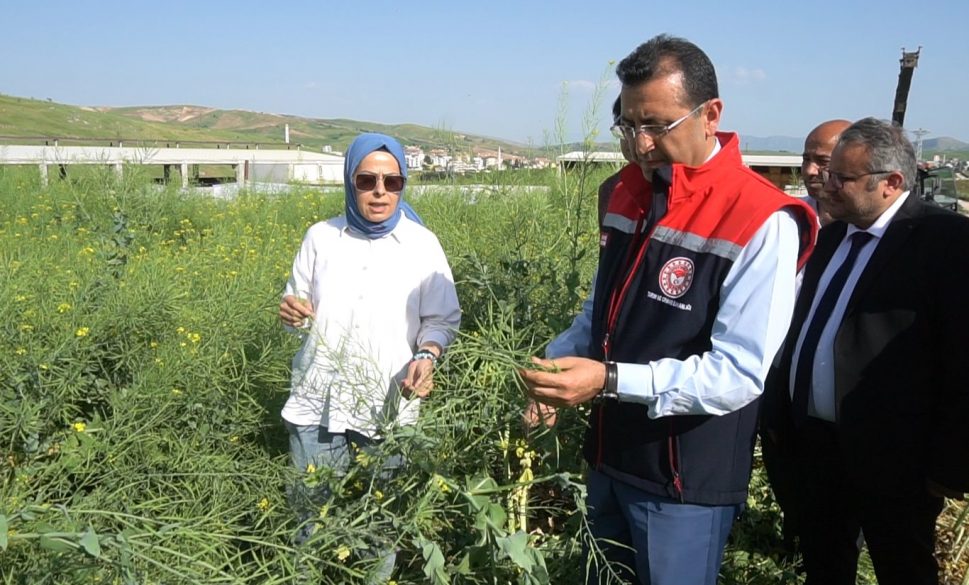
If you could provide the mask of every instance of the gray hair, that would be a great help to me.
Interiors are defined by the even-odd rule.
[[[899,171],[904,177],[903,189],[910,190],[914,187],[917,174],[917,163],[913,146],[906,136],[903,129],[888,122],[869,117],[856,122],[842,132],[838,144],[859,144],[865,146],[870,158],[868,171],[884,170]],[[868,179],[868,188],[873,189],[877,183],[877,178],[873,176]]]

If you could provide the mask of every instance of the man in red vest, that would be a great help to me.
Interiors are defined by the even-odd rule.
[[[722,110],[714,67],[702,50],[685,40],[661,34],[636,49],[616,67],[621,83],[621,119],[612,131],[627,144],[633,161],[623,169],[611,195],[601,230],[599,263],[592,298],[570,328],[548,345],[547,360],[535,360],[537,368],[520,372],[534,400],[557,408],[593,402],[583,453],[588,463],[588,519],[598,552],[590,557],[589,583],[609,580],[609,574],[656,585],[715,585],[729,529],[746,500],[756,428],[758,400],[766,373],[787,331],[795,299],[795,274],[812,250],[818,219],[806,204],[785,195],[742,163],[737,134],[717,132]]]

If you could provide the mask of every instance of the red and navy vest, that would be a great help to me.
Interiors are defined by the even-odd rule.
[[[818,223],[808,205],[786,195],[760,176],[743,166],[736,134],[718,134],[722,149],[707,163],[695,168],[674,163],[670,175],[662,178],[658,170],[651,184],[633,164],[622,170],[609,202],[600,237],[600,257],[593,313],[591,350],[593,359],[645,364],[663,358],[684,359],[710,350],[712,327],[718,311],[722,284],[739,253],[772,214],[788,208],[802,226],[798,270],[806,261],[815,243]],[[593,406],[583,452],[588,462],[599,471],[651,493],[694,504],[725,505],[745,502],[750,475],[759,400],[724,416],[700,415],[669,416],[650,420],[645,406],[606,400]]]

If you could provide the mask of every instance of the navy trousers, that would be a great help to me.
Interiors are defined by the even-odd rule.
[[[593,540],[586,545],[587,585],[626,582],[648,585],[716,585],[724,548],[734,520],[742,510],[742,505],[716,506],[684,504],[672,499],[653,495],[591,469],[587,479],[587,516]]]

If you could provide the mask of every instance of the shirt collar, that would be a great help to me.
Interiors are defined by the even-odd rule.
[[[391,232],[385,236],[384,236],[375,241],[391,239],[397,243],[401,243],[406,239],[406,235],[402,236],[403,229],[400,226],[410,219],[403,217],[401,219]],[[359,234],[353,233],[348,223],[344,220],[344,224],[340,230],[340,237],[349,237],[363,239],[369,239]]]
[[[716,140],[715,139],[715,144],[710,154],[706,159],[703,164],[705,164],[714,158],[721,150],[721,146],[719,136],[715,136]]]
[[[889,208],[884,211],[867,230],[862,230],[853,224],[849,224],[846,237],[850,237],[854,233],[860,231],[865,231],[874,237],[880,239],[884,234],[895,215],[911,193],[906,191],[896,199]]]

